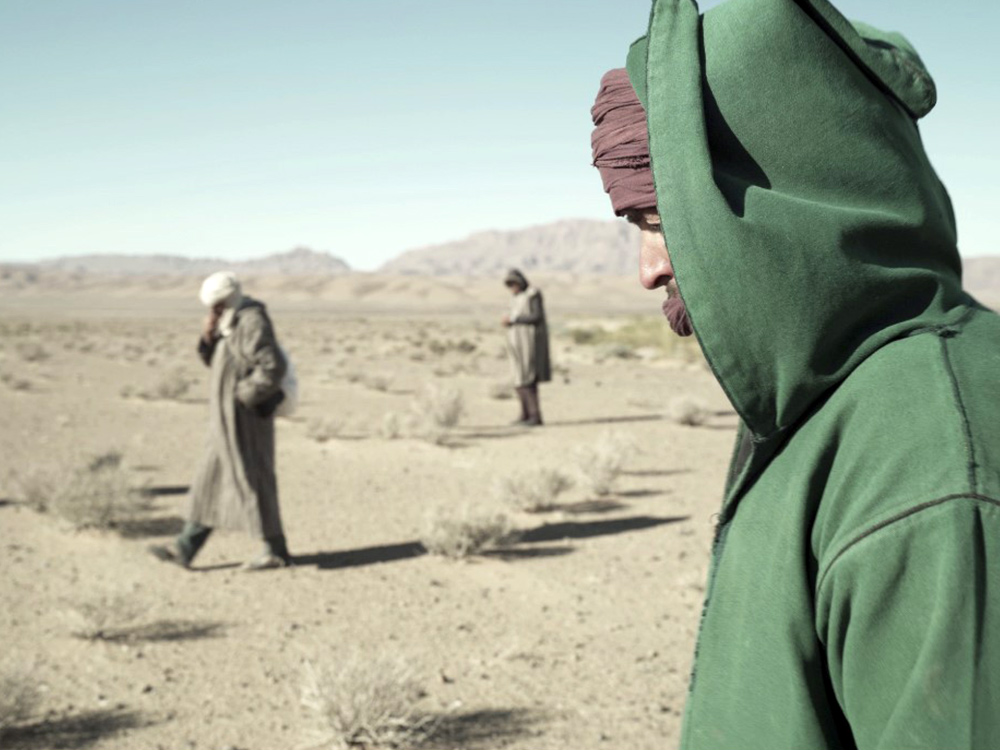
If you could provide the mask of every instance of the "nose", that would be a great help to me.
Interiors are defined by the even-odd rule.
[[[640,252],[639,275],[641,285],[648,290],[664,287],[673,279],[673,273],[664,238],[659,227],[642,230],[640,240]]]

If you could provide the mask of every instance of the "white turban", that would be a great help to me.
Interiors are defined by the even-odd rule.
[[[233,273],[228,271],[221,271],[208,276],[202,284],[200,292],[200,300],[204,306],[211,307],[223,301],[227,308],[233,308],[237,306],[242,297],[240,282]]]

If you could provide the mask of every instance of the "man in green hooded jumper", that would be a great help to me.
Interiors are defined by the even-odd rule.
[[[640,274],[644,287],[667,290],[664,310],[676,332],[696,334],[708,362],[742,420],[716,534],[681,743],[689,750],[991,749],[1000,748],[1000,318],[963,292],[953,211],[921,143],[917,122],[935,105],[935,84],[906,39],[846,20],[825,0],[731,0],[701,15],[692,0],[655,0],[648,32],[628,52],[626,97],[618,73],[605,78],[595,109],[594,155],[616,211],[638,223],[642,231]]]

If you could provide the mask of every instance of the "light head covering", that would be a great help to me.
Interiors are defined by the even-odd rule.
[[[609,194],[615,214],[621,216],[630,211],[647,209],[653,210],[657,205],[650,160],[646,113],[631,83],[626,68],[609,70],[602,78],[600,88],[591,113],[595,127],[592,134],[593,165],[599,169],[605,191]]]
[[[238,306],[242,298],[241,285],[234,273],[227,271],[221,271],[208,276],[201,285],[199,297],[203,305],[207,307],[211,307],[223,301],[227,308],[234,308]]]
[[[504,283],[506,286],[519,285],[522,291],[527,289],[529,285],[528,281],[521,271],[512,268],[508,272],[504,279]]]

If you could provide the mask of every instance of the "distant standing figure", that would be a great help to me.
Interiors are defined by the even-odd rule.
[[[512,367],[515,387],[521,403],[521,418],[514,423],[529,426],[539,426],[543,424],[540,408],[538,383],[551,381],[548,331],[542,295],[539,289],[530,286],[528,281],[520,271],[513,269],[508,272],[504,282],[513,295],[510,315],[503,317],[502,323],[508,329],[507,347]]]
[[[232,273],[220,272],[208,277],[201,287],[200,300],[210,311],[198,344],[198,353],[205,364],[211,368],[209,422],[205,454],[191,487],[188,521],[173,545],[150,547],[150,551],[159,558],[188,568],[214,528],[244,531],[264,541],[264,552],[244,565],[248,571],[283,567],[291,563],[279,511],[275,464],[274,412],[282,399],[281,382],[287,367],[264,304],[242,294],[240,283]]]

